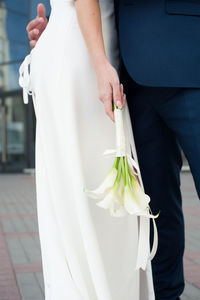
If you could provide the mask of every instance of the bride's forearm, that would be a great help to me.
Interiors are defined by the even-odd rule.
[[[79,23],[80,27],[88,48],[94,67],[96,71],[97,71],[99,67],[106,63],[107,63],[107,59],[105,51],[102,30],[101,16],[99,4],[98,0],[75,0],[75,5]]]
[[[97,76],[99,99],[103,102],[106,113],[113,121],[114,119],[114,115],[112,102],[114,101],[117,106],[121,107],[124,105],[125,101],[122,88],[120,86],[119,78],[117,72],[110,63],[107,58],[105,51],[102,31],[101,14],[100,8],[98,0],[75,0],[75,5],[79,23],[81,30],[89,51],[90,56],[92,60]]]

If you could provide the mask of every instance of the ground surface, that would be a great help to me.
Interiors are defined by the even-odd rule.
[[[18,174],[16,175],[0,175],[0,300],[44,300],[44,289],[41,260],[40,244],[38,234],[37,215],[35,195],[35,183],[34,176]],[[182,174],[182,188],[184,203],[184,210],[186,229],[186,247],[184,263],[185,273],[186,287],[181,300],[200,300],[200,204],[196,194],[191,175],[188,171]]]

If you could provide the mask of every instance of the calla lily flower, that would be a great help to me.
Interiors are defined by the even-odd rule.
[[[97,207],[98,206],[107,210],[109,210],[111,216],[119,217],[123,216],[127,214],[124,208],[123,203],[123,196],[122,198],[123,190],[123,184],[118,172],[118,178],[117,178],[113,187],[107,194],[104,199],[97,203]]]
[[[107,192],[109,192],[112,187],[113,186],[117,176],[118,170],[117,172],[116,164],[114,164],[113,168],[109,171],[106,177],[102,183],[99,187],[93,190],[84,189],[84,192],[90,197],[94,199],[100,199],[105,196]]]
[[[125,187],[124,196],[124,206],[127,212],[132,215],[140,215],[148,206],[149,201],[150,203],[150,198],[138,187],[140,185],[138,183],[138,185],[136,188],[136,190],[131,190],[131,189],[128,185]]]
[[[111,190],[105,197],[104,199],[97,203],[97,207],[98,206],[107,210],[109,210],[110,214],[113,216],[120,217],[125,215],[126,213],[125,209],[124,208],[120,202],[119,199],[113,190]]]
[[[128,201],[129,203],[128,198],[129,200],[131,195],[132,202],[135,202],[140,210],[144,210],[147,208],[150,201],[150,197],[146,194],[145,193],[141,187],[137,180],[134,176],[131,176],[131,182],[130,180],[131,186],[131,191],[128,185],[126,190],[127,192],[126,203],[126,205]]]

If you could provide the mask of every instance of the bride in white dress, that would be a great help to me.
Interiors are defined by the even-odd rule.
[[[115,126],[105,113],[102,103],[98,99],[98,88],[94,60],[91,56],[92,48],[87,49],[88,43],[87,30],[84,29],[84,18],[78,21],[76,5],[72,0],[51,0],[51,12],[48,24],[36,45],[25,59],[20,68],[20,84],[23,88],[25,104],[28,100],[28,93],[32,93],[36,119],[36,182],[38,221],[41,247],[46,300],[154,300],[154,295],[150,261],[147,262],[146,270],[136,269],[136,264],[138,248],[138,221],[136,216],[128,216],[120,218],[111,217],[107,212],[96,205],[95,200],[89,199],[83,191],[84,187],[92,188],[98,186],[112,165],[113,158],[104,158],[102,154],[106,148],[115,148]],[[107,57],[111,64],[117,69],[118,65],[118,52],[113,0],[99,0],[100,4],[104,43]],[[135,149],[127,106],[125,105],[124,114],[126,121],[126,133],[136,159]],[[148,240],[142,251],[148,254],[149,250]],[[146,223],[146,230],[149,230],[149,219]],[[31,70],[29,75],[29,63]],[[112,119],[112,113],[108,113]]]

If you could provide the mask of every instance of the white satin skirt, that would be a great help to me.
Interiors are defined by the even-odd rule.
[[[138,221],[136,216],[128,216],[120,218],[111,217],[108,212],[98,207],[95,200],[88,198],[83,191],[85,187],[91,189],[97,187],[102,181],[113,164],[114,158],[106,158],[101,155],[107,148],[115,148],[115,125],[105,114],[103,105],[98,99],[98,92],[96,78],[87,48],[79,27],[73,1],[55,0],[51,3],[52,9],[48,25],[37,44],[23,64],[23,77],[20,82],[24,89],[24,102],[28,101],[26,92],[32,91],[34,107],[36,116],[36,182],[38,219],[41,248],[46,300],[154,300],[154,295],[150,262],[148,262],[146,270],[135,270],[138,246]],[[107,54],[112,64],[117,68],[118,60],[118,50],[114,19],[114,9],[112,1],[100,1],[105,45]],[[131,145],[136,160],[136,154],[127,106],[124,111],[127,139]],[[28,66],[30,62],[31,70],[29,77]]]

